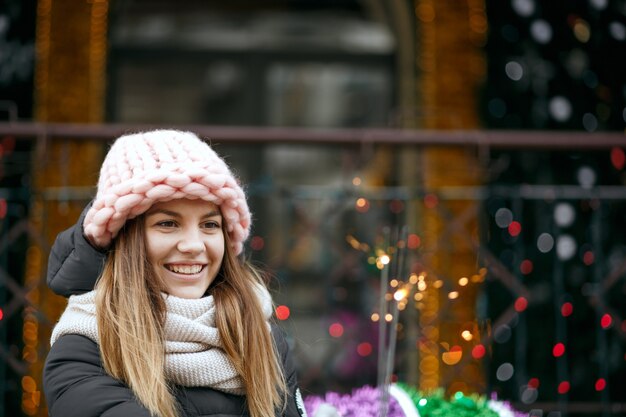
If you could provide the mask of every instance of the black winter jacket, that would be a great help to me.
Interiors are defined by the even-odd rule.
[[[45,363],[43,379],[43,386],[50,417],[150,417],[148,410],[141,406],[129,388],[103,371],[98,345],[84,336],[68,334],[59,338],[51,348]],[[59,234],[51,250],[48,267],[48,284],[55,293],[65,296],[92,291],[107,254],[93,248],[82,235],[82,224],[89,205],[83,212],[76,225]],[[244,397],[225,393],[204,387],[186,387],[176,386],[175,393],[184,417],[214,416],[219,417],[248,415]],[[289,392],[286,410],[278,415],[286,417],[299,417],[304,415],[297,385],[296,375],[288,346],[280,329],[273,327],[272,334],[281,357]]]

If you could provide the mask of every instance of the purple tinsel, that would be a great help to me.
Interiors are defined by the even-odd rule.
[[[341,394],[334,392],[328,392],[323,396],[307,396],[304,400],[305,407],[309,416],[313,416],[320,405],[326,403],[335,407],[342,417],[378,417],[380,413],[380,390],[369,386],[364,387],[353,390],[351,394]],[[404,417],[404,413],[395,399],[390,396],[387,417]]]
[[[510,417],[528,417],[528,413],[523,413],[514,409],[510,402],[498,400],[496,393],[491,393],[491,400],[489,408],[496,412],[501,416]]]

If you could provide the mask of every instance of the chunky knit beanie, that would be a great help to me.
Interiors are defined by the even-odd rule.
[[[199,198],[214,203],[219,206],[226,223],[231,245],[237,255],[242,252],[244,242],[248,236],[251,222],[249,210],[244,192],[224,161],[204,142],[192,133],[170,130],[157,130],[124,136],[117,139],[106,156],[101,168],[96,197],[84,220],[83,226],[84,234],[101,247],[107,247],[127,220],[146,212],[154,203],[183,198],[195,199]]]

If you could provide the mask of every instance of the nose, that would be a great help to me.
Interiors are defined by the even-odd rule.
[[[182,236],[177,245],[178,250],[183,253],[190,253],[194,254],[203,252],[205,247],[199,231],[189,230],[184,232]]]

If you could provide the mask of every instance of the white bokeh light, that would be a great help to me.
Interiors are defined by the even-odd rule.
[[[619,22],[614,21],[609,24],[609,30],[612,36],[616,39],[622,41],[626,40],[626,26],[623,24]]]
[[[502,364],[498,367],[496,372],[496,376],[499,381],[507,381],[512,378],[512,377],[514,373],[514,368],[512,364],[507,362]]]
[[[537,240],[537,247],[540,252],[545,253],[549,252],[553,248],[554,244],[554,238],[548,233],[543,233],[541,234],[540,234]]]
[[[537,389],[526,386],[522,388],[521,397],[521,401],[525,404],[530,404],[535,403],[538,397],[538,391]]]
[[[527,17],[533,14],[535,10],[535,2],[532,0],[512,0],[512,7],[515,11],[517,13],[522,16]]]
[[[552,38],[552,29],[550,25],[547,21],[541,19],[537,19],[531,24],[530,29],[531,34],[536,41],[542,44],[548,43]]]
[[[562,235],[557,238],[556,249],[557,255],[560,260],[565,261],[571,259],[575,255],[577,247],[577,243],[573,237],[569,235]]]
[[[595,184],[596,180],[596,175],[595,171],[591,168],[587,166],[583,166],[578,169],[577,177],[578,181],[582,188],[588,189],[592,188]]]
[[[519,81],[523,76],[524,72],[523,68],[521,64],[515,61],[509,61],[505,66],[505,71],[507,76],[511,79],[515,81]]]
[[[606,8],[608,4],[608,0],[591,0],[590,2],[592,6],[599,10],[602,10]]]
[[[597,130],[598,126],[598,120],[595,115],[594,115],[590,113],[585,113],[583,116],[582,123],[583,121],[583,127],[589,132],[593,132]]]
[[[568,227],[572,224],[575,219],[576,214],[574,209],[572,205],[568,203],[560,203],[556,205],[554,212],[554,219],[556,224],[560,227]]]
[[[560,122],[564,122],[568,120],[571,116],[572,108],[570,101],[566,98],[562,96],[555,96],[550,100],[549,105],[549,111],[552,117],[556,120]]]
[[[513,213],[507,208],[501,208],[496,211],[495,216],[495,221],[499,228],[507,228],[513,220]]]

